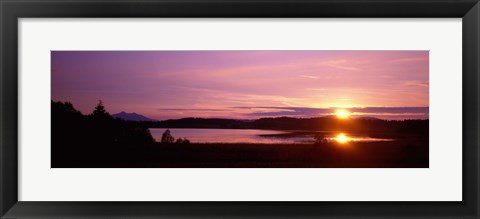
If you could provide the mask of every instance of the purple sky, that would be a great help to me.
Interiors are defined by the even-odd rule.
[[[347,108],[355,116],[370,116],[392,119],[417,118],[428,118],[429,92],[429,51],[51,51],[52,81],[52,100],[72,102],[83,114],[90,114],[98,100],[102,100],[107,110],[113,114],[121,111],[138,113],[148,117],[161,120],[188,117],[207,117],[249,119],[273,116],[286,116],[309,117],[333,114],[335,108]]]

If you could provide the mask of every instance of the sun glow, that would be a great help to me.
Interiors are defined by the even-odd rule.
[[[350,114],[347,110],[341,109],[340,109],[336,111],[335,114],[338,118],[342,119],[346,119],[348,118]]]
[[[343,144],[344,143],[348,142],[349,140],[349,138],[343,133],[341,133],[337,135],[335,139],[336,141]]]

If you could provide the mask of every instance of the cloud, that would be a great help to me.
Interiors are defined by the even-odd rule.
[[[428,88],[429,86],[429,81],[407,81],[402,84],[405,86],[411,86],[426,87]]]
[[[261,74],[270,74],[273,72],[279,72],[287,70],[294,72],[310,70],[318,71],[319,68],[326,67],[334,68],[343,70],[354,71],[358,71],[361,69],[352,65],[357,65],[362,64],[357,61],[344,59],[332,59],[323,61],[319,61],[319,59],[313,58],[308,59],[282,62],[283,63],[256,64],[245,66],[232,66],[224,68],[217,69],[212,71],[208,71],[209,77],[224,77],[237,75],[254,74],[258,75]],[[319,77],[312,75],[301,75],[301,77],[315,79]],[[201,70],[201,72],[205,72],[205,70]]]
[[[324,88],[305,88],[305,90],[316,91],[325,91],[328,89]]]
[[[224,109],[206,109],[188,108],[159,108],[156,110],[163,111],[191,111],[208,112],[217,112],[230,111],[232,110]]]
[[[323,62],[319,63],[322,65],[324,65],[326,66],[343,70],[356,71],[360,70],[358,69],[360,68],[349,66],[351,65],[345,65],[347,62],[347,60],[343,59],[339,59],[335,60],[330,60]],[[351,61],[350,62],[351,64]]]
[[[405,58],[395,59],[390,61],[390,62],[397,63],[414,62],[428,61],[429,60],[428,56],[426,57],[421,57]]]
[[[428,118],[429,112],[429,107],[367,107],[363,108],[350,108],[346,109],[351,113],[353,117],[361,117],[368,116],[385,119],[392,119],[413,118],[424,119]],[[338,108],[320,108],[298,107],[231,107],[238,109],[250,109],[252,112],[244,114],[247,116],[262,117],[273,117],[288,116],[303,117],[307,118],[310,117],[320,117],[325,116],[334,115]]]
[[[300,75],[300,77],[312,79],[318,79],[318,77],[317,76],[307,75]]]

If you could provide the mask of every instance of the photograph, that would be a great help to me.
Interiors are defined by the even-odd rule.
[[[377,218],[430,219],[435,218],[480,219],[480,170],[480,0],[383,0],[365,1],[335,0],[209,1],[123,0],[119,1],[65,0],[0,0],[2,41],[1,57],[0,172],[0,218],[209,218],[240,219],[350,218],[354,219]]]
[[[54,50],[50,52],[51,66],[51,168],[429,168],[429,50],[182,50],[96,51]]]

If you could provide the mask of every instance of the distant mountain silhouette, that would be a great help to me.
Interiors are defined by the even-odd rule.
[[[154,122],[159,120],[152,119],[136,113],[127,113],[123,111],[122,112],[115,114],[111,115],[113,116],[111,117],[118,118],[129,121],[150,121]]]
[[[362,117],[352,116],[348,118],[351,118],[349,119],[360,120],[383,120],[375,117],[368,117],[366,116]],[[326,115],[328,116],[316,117],[316,118],[322,118],[335,119],[339,118],[335,115]],[[315,117],[311,117],[311,118],[315,118]]]
[[[218,118],[191,118],[173,119],[154,122],[148,121],[139,121],[135,122],[138,126],[148,128],[199,128],[222,129],[251,129],[274,130],[310,130],[333,131],[356,132],[382,132],[405,133],[428,133],[429,120],[421,120],[417,119],[405,120],[384,120],[372,117],[364,117],[344,119],[340,119],[335,116],[326,116],[324,117],[301,118],[289,117],[270,117],[253,120],[220,119]]]
[[[374,117],[358,117],[355,119],[364,120],[381,120],[381,119]]]

